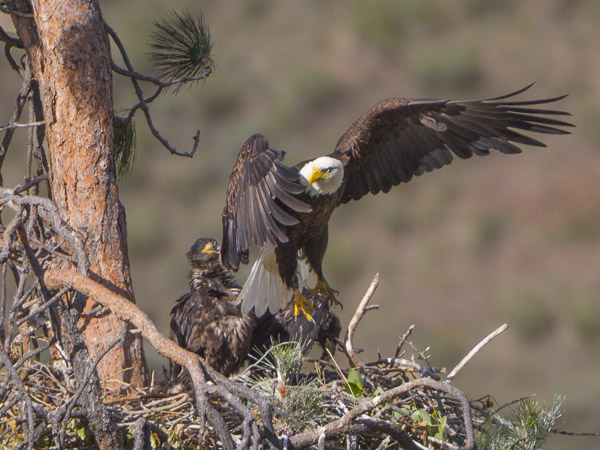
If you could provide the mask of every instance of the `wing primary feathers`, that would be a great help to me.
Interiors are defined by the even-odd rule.
[[[565,121],[558,120],[556,119],[538,116],[519,113],[515,113],[511,111],[508,117],[509,120],[525,121],[530,122],[540,123],[548,125],[564,126],[569,127],[573,126],[573,125]]]
[[[521,151],[518,145],[546,146],[540,140],[521,134],[520,130],[533,133],[552,134],[568,134],[571,123],[552,117],[570,115],[564,111],[544,108],[540,106],[565,99],[564,95],[554,97],[530,100],[511,100],[530,88],[531,84],[520,89],[502,96],[482,100],[466,101],[392,99],[382,100],[354,122],[339,139],[335,150],[329,155],[342,161],[345,165],[346,183],[340,202],[357,199],[368,193],[386,191],[393,185],[408,181],[415,175],[441,167],[452,160],[452,152],[461,158],[470,158],[473,154],[488,155],[492,148],[504,153],[517,153]]]
[[[490,102],[492,102],[500,100],[504,100],[502,99],[513,97],[522,93],[526,91],[532,87],[535,83],[536,82],[533,82],[528,85],[513,92],[496,97],[484,100]]]
[[[507,139],[507,140],[515,142],[522,144],[540,147],[546,147],[546,145],[540,141],[512,130],[506,129],[504,133]]]
[[[572,116],[569,112],[558,110],[541,109],[529,108],[507,107],[503,106],[506,104],[502,104],[497,106],[498,111],[509,111],[518,113],[535,114],[559,115],[568,116]],[[574,125],[569,123],[565,123],[565,126],[573,127]]]
[[[285,152],[271,149],[263,136],[257,134],[250,137],[241,148],[233,168],[228,187],[225,207],[223,213],[223,232],[222,257],[225,267],[237,270],[240,262],[248,263],[248,250],[251,245],[263,246],[266,242],[273,245],[288,242],[285,228],[298,224],[298,220],[294,215],[311,211],[311,207],[296,196],[306,189],[299,181],[299,174],[295,169],[289,168],[282,163]]]
[[[515,124],[508,126],[511,126],[529,131],[537,132],[545,134],[571,134],[568,131],[544,125],[537,124],[533,124],[526,122],[519,125]]]
[[[479,120],[479,118],[475,117],[472,118],[461,114],[460,116],[452,116],[448,117],[453,123],[455,127],[467,130],[471,132],[470,139],[475,140],[481,136],[488,136],[488,137],[496,135],[498,133],[494,129],[486,126],[486,120]]]
[[[568,94],[550,98],[531,100],[518,101],[506,102],[495,102],[502,106],[515,106],[534,105],[551,103],[562,100],[568,96]],[[485,101],[481,103],[491,103],[493,102]]]

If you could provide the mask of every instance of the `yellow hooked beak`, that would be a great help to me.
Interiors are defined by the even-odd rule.
[[[308,181],[310,187],[318,179],[326,178],[330,175],[328,173],[324,172],[317,168],[314,168]]]
[[[219,249],[214,247],[212,243],[208,242],[202,250],[202,252],[207,253],[218,253],[219,251]]]

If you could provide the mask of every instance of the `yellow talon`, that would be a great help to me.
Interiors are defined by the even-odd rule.
[[[300,310],[304,314],[309,322],[312,321],[312,315],[307,310],[313,311],[315,310],[314,306],[300,293],[299,289],[294,289],[294,315],[297,316],[300,314]]]
[[[342,303],[337,300],[336,296],[339,292],[329,286],[329,284],[324,280],[320,279],[315,286],[311,291],[311,297],[313,297],[320,294],[324,299],[331,302],[337,306],[343,307]]]

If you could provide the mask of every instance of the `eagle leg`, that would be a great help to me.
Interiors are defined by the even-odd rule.
[[[335,297],[340,293],[336,289],[332,288],[324,278],[318,277],[317,283],[311,291],[311,297],[315,297],[315,296],[320,294],[325,300],[329,301],[337,306],[340,306],[343,310],[343,304]]]
[[[297,287],[294,291],[294,316],[298,316],[301,310],[306,317],[309,322],[312,321],[312,315],[307,311],[309,310],[314,312],[315,308],[306,298],[300,291]]]

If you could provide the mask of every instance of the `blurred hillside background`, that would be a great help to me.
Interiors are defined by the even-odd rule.
[[[171,305],[187,288],[186,252],[198,236],[221,236],[221,214],[229,172],[242,142],[253,132],[264,133],[272,147],[286,150],[288,164],[330,152],[345,129],[374,103],[386,97],[478,98],[498,96],[537,81],[522,99],[571,94],[555,107],[572,112],[573,136],[544,137],[547,149],[527,148],[522,155],[493,155],[455,163],[390,191],[340,208],[332,218],[324,272],[346,306],[340,313],[345,327],[376,271],[382,278],[373,302],[382,308],[366,315],[355,337],[367,360],[392,354],[399,338],[411,324],[417,325],[412,338],[419,348],[431,347],[431,365],[452,367],[483,337],[506,321],[511,328],[491,343],[462,370],[454,382],[474,399],[490,394],[499,404],[534,393],[541,402],[551,403],[555,394],[566,395],[563,429],[574,431],[600,431],[600,87],[600,4],[597,0],[455,0],[372,0],[283,2],[256,0],[242,2],[130,1],[103,0],[102,6],[107,22],[119,33],[138,72],[151,72],[147,43],[154,24],[174,8],[204,13],[214,41],[215,73],[204,83],[162,98],[151,106],[155,124],[178,150],[189,151],[196,128],[201,130],[200,147],[193,159],[172,156],[151,137],[140,114],[137,118],[137,157],[130,177],[120,182],[121,199],[127,209],[130,255],[137,302],[167,334]],[[20,81],[0,57],[0,124],[8,123]],[[600,438],[554,436],[545,449],[600,449]],[[4,173],[7,187],[21,182],[24,164],[16,146],[12,147]],[[129,82],[115,75],[115,108],[126,108],[136,102]],[[165,361],[150,354],[152,367],[158,370]],[[4,14],[1,25],[14,30]],[[238,277],[243,282],[249,270],[243,270]]]

